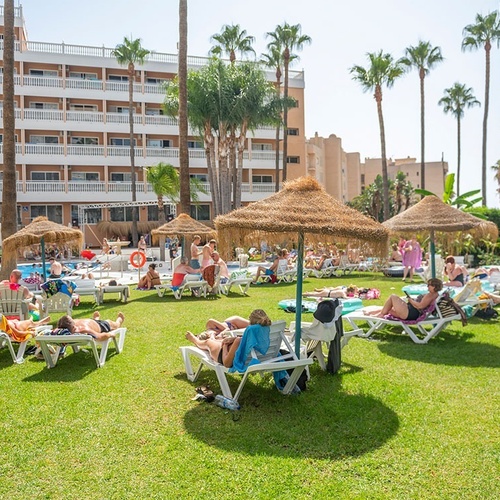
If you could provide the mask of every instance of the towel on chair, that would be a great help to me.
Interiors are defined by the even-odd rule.
[[[41,285],[41,289],[45,292],[47,296],[52,296],[59,292],[63,293],[71,297],[74,291],[77,287],[76,283],[71,281],[67,281],[60,279],[54,279],[46,282]]]
[[[30,339],[30,338],[34,337],[34,330],[28,329],[25,333],[19,334],[13,331],[9,325],[6,317],[0,314],[0,330],[1,330],[8,334],[11,339],[17,342],[23,342]]]
[[[269,348],[270,342],[269,333],[271,329],[257,324],[248,326],[245,330],[240,343],[236,351],[233,365],[229,370],[229,372],[237,372],[244,373],[248,366],[259,363],[261,362],[253,357],[247,365],[246,363],[247,359],[252,349],[256,350],[262,354],[265,354]]]

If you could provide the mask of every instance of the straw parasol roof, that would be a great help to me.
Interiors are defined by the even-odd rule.
[[[446,232],[452,232],[467,231],[473,229],[473,233],[479,237],[483,237],[488,234],[496,240],[498,236],[498,229],[495,224],[478,218],[466,212],[464,212],[445,203],[435,196],[426,196],[416,204],[405,211],[382,223],[386,228],[395,233],[412,234],[431,231]]]
[[[152,231],[153,238],[156,238],[160,236],[193,236],[197,234],[212,238],[216,237],[216,231],[212,228],[190,217],[189,215],[182,213],[177,216],[176,218],[169,222]]]
[[[327,239],[348,243],[352,246],[360,246],[369,242],[370,248],[373,254],[386,256],[388,245],[388,231],[376,221],[345,205],[328,194],[313,177],[303,177],[286,183],[281,191],[264,199],[216,218],[215,225],[218,232],[218,246],[227,255],[232,246],[241,246],[247,237],[256,238],[261,237],[272,243],[278,243],[286,239],[297,239],[297,235],[301,234],[310,242],[323,242]]]
[[[83,241],[83,235],[80,230],[50,221],[45,217],[41,216],[34,219],[31,223],[7,238],[3,242],[4,251],[14,251],[18,248],[23,248],[35,244],[40,244],[43,238],[45,243],[52,243],[65,244],[74,248],[81,248]]]

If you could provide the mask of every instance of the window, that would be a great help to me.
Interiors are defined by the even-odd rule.
[[[145,114],[151,116],[156,116],[163,115],[164,113],[163,109],[159,108],[146,108],[145,110]]]
[[[30,75],[33,76],[52,77],[58,77],[58,72],[55,70],[43,70],[31,69],[30,71]]]
[[[110,138],[110,145],[115,146],[130,146],[130,139],[128,138]],[[136,146],[136,141],[134,138],[134,146]]]
[[[98,138],[92,137],[76,137],[72,136],[71,139],[70,144],[77,145],[98,145]]]
[[[117,222],[132,221],[132,207],[113,207],[115,208],[110,208],[110,220],[114,222]]]
[[[252,150],[255,151],[272,151],[272,144],[268,143],[258,143],[252,142]]]
[[[204,146],[202,142],[198,141],[187,141],[188,143],[188,148],[199,149],[204,149]]]
[[[31,220],[39,216],[43,216],[47,217],[50,221],[62,224],[62,205],[31,205],[30,210],[31,210],[30,214]]]
[[[56,136],[47,136],[31,135],[30,138],[30,143],[35,144],[58,144],[59,140],[60,139]]]
[[[123,113],[125,114],[129,113],[129,107],[127,106],[110,106],[109,108],[109,112],[119,113]],[[134,106],[133,111],[135,114],[135,108]]]
[[[170,140],[149,139],[148,139],[147,141],[147,145],[148,147],[159,148],[167,148],[172,147],[172,141]]]
[[[419,172],[418,169],[416,172],[416,176],[419,176]]]
[[[97,105],[83,104],[70,104],[69,109],[72,111],[80,111],[97,112],[98,108],[97,109]]]
[[[119,173],[111,173],[110,177],[110,181],[113,182],[131,182],[131,173],[123,173],[117,172]],[[135,175],[137,180],[137,172]]]
[[[299,134],[299,129],[297,128],[287,128],[287,135],[292,136],[298,136]]]
[[[147,77],[146,79],[146,83],[149,84],[161,84],[166,82],[169,80],[164,79],[151,77]]]
[[[299,164],[300,162],[300,157],[298,156],[288,156],[287,159],[287,163],[292,164]]]
[[[89,224],[95,224],[99,223],[102,219],[102,212],[100,208],[94,208],[92,209],[85,209],[83,213],[84,213],[84,223]],[[79,226],[82,221],[79,220],[78,205],[71,205],[71,217],[73,226]]]
[[[158,205],[151,205],[147,207],[148,209],[148,221],[157,221],[159,220],[158,211]],[[170,205],[165,204],[164,207],[165,216],[165,220],[169,221],[170,209]]]
[[[208,183],[208,175],[206,174],[190,174],[190,178],[195,178],[199,180],[197,181],[204,183]]]
[[[34,181],[59,181],[60,177],[59,172],[31,172],[31,180]]]
[[[0,134],[0,144],[4,143],[3,142],[3,134]],[[16,142],[18,141],[17,136],[17,134],[15,134],[14,139],[15,143]]]
[[[191,205],[191,217],[195,219],[196,220],[202,221],[206,221],[211,220],[210,217],[210,206],[208,205],[201,204],[199,205]]]
[[[252,175],[252,183],[272,183],[273,181],[273,177],[270,175]]]
[[[111,81],[128,82],[128,75],[108,75],[108,80]]]
[[[70,72],[69,75],[70,78],[75,78],[89,80],[97,80],[97,73],[74,72]]]
[[[99,174],[96,172],[73,172],[72,170],[71,175],[71,181],[81,182],[85,181],[86,182],[95,182],[99,181]]]
[[[58,109],[58,107],[59,107],[57,103],[43,102],[30,102],[29,108],[32,109]]]
[[[365,183],[365,174],[361,174],[361,184],[364,185]]]

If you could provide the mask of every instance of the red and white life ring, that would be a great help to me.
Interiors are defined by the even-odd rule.
[[[135,268],[141,268],[145,265],[147,260],[146,255],[142,252],[138,251],[134,251],[130,256],[130,264]],[[139,259],[136,258],[139,257]]]

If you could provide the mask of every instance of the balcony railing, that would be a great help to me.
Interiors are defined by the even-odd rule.
[[[33,193],[105,193],[129,193],[132,191],[131,182],[115,182],[111,181],[107,182],[99,181],[25,181],[25,189],[23,192],[23,182],[17,181],[17,188],[18,192]],[[275,183],[242,183],[241,188],[243,193],[273,193],[275,190]],[[153,189],[150,183],[136,182],[136,192],[144,192],[153,193]],[[210,186],[207,182],[201,185],[208,195],[211,193]],[[0,189],[3,189],[3,182],[0,180]]]
[[[93,145],[70,144],[66,146],[66,156],[94,156],[126,157],[130,156],[130,150],[129,146]],[[167,147],[168,148],[154,147],[135,147],[135,157],[142,157],[165,158],[179,158],[179,148]],[[45,155],[58,156],[65,155],[63,144],[25,144],[24,155]],[[276,157],[274,151],[251,151],[251,161],[274,161]],[[202,148],[191,148],[188,150],[190,159],[206,159],[205,150]],[[16,154],[22,154],[22,144],[16,143]],[[244,151],[243,158],[248,161],[250,160],[250,152]],[[3,154],[3,147],[0,143],[0,154]],[[281,150],[279,154],[280,160],[282,157]]]

